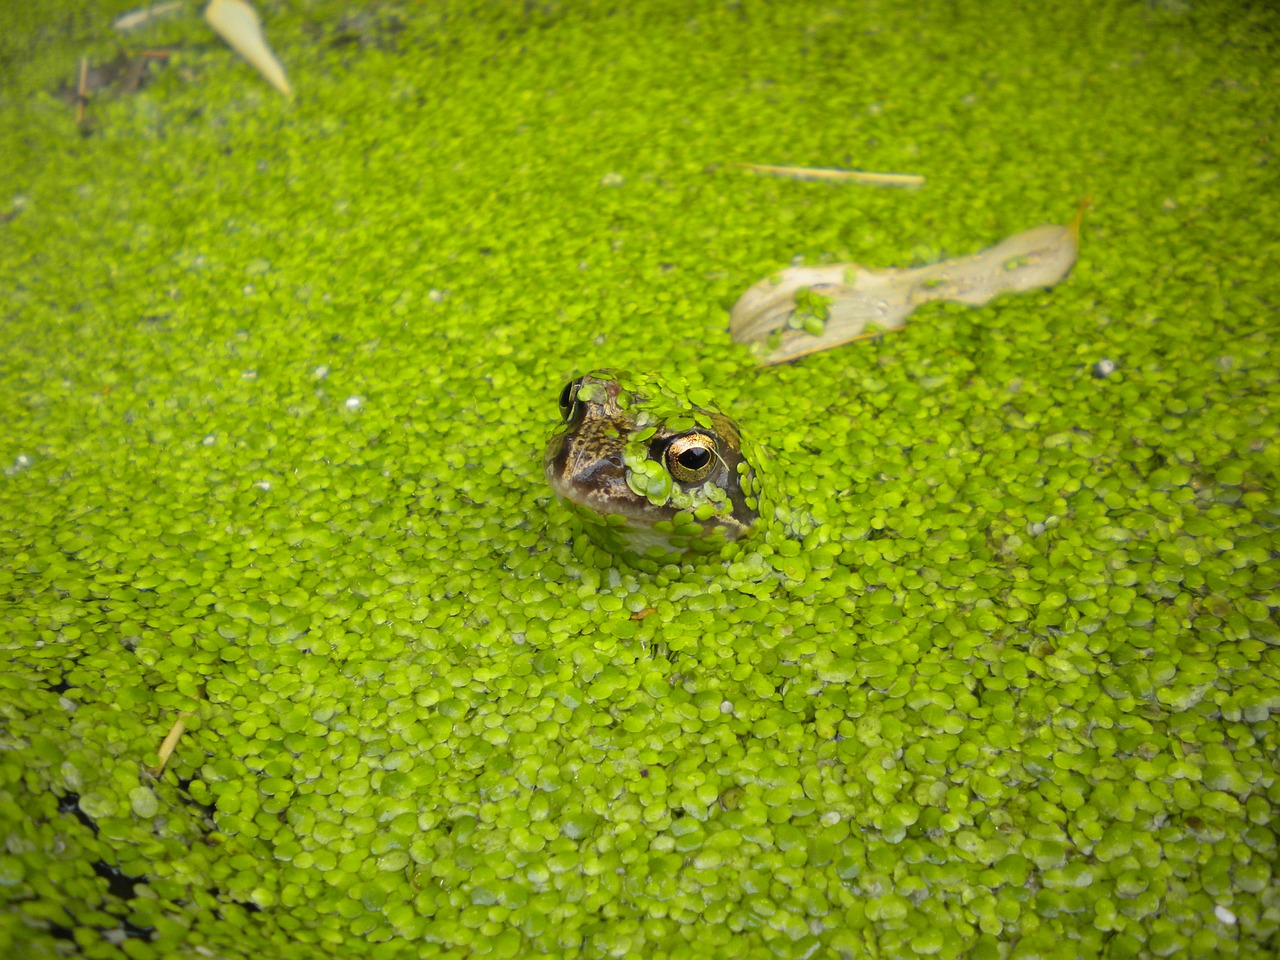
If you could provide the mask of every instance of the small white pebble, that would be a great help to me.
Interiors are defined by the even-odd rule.
[[[1214,916],[1221,922],[1228,925],[1234,925],[1237,921],[1236,915],[1229,909],[1222,905],[1216,905],[1214,909]]]
[[[1116,362],[1108,358],[1104,358],[1093,364],[1093,375],[1097,378],[1105,378],[1115,372],[1118,367]]]
[[[345,405],[348,410],[354,410],[359,408],[363,402],[361,397],[356,396],[351,396],[345,401]]]
[[[313,371],[312,375],[314,379],[321,380],[325,379],[328,375],[331,369],[326,365],[320,365]]]
[[[207,446],[210,446],[216,443],[216,435],[210,434],[203,438],[202,443]]]
[[[724,699],[720,705],[720,711],[722,715],[731,715],[734,711],[734,707],[732,702]]]
[[[260,489],[265,491],[269,491],[272,485],[269,480],[263,480],[255,483],[254,486]]]

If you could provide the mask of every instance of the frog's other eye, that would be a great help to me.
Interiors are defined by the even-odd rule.
[[[582,384],[582,378],[577,378],[566,383],[559,397],[559,408],[563,423],[570,424],[581,418],[583,404],[577,400],[578,391]]]
[[[717,445],[714,437],[703,433],[691,433],[673,438],[662,453],[662,462],[673,478],[682,483],[688,484],[701,482],[711,473],[718,458]]]

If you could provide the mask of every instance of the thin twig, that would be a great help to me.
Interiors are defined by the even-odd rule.
[[[143,50],[129,64],[129,68],[120,87],[120,94],[125,95],[136,93],[140,89],[150,61],[166,62],[170,55],[168,50]]]
[[[85,117],[85,108],[88,93],[87,84],[88,61],[87,57],[82,57],[80,68],[77,96],[76,124],[79,126],[83,125]]]
[[[158,778],[163,772],[169,759],[175,750],[179,740],[185,729],[185,719],[190,712],[184,711],[179,713],[170,730],[164,739],[158,751],[159,763],[150,770],[151,775]]]
[[[921,175],[897,173],[881,173],[839,169],[780,166],[739,162],[735,165],[758,173],[804,180],[848,181],[887,186],[919,186],[925,184],[925,177]]]

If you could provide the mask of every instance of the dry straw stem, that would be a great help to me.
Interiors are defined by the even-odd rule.
[[[162,743],[158,751],[159,762],[150,771],[153,776],[158,778],[162,774],[180,739],[185,729],[185,718],[190,714],[184,711],[180,713]]]
[[[925,176],[915,174],[870,172],[827,168],[817,168],[782,166],[738,162],[737,166],[757,173],[803,180],[850,181],[876,185],[910,187],[924,185]]]
[[[87,86],[88,72],[88,57],[82,57],[80,64],[79,79],[77,88],[76,107],[76,122],[78,126],[83,125],[85,117],[85,105],[87,101],[88,90]]]

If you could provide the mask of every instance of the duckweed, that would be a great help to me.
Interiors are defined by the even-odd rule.
[[[80,131],[58,85],[118,52],[105,11],[65,0],[8,14],[1,36],[0,294],[7,335],[0,356],[0,839],[0,954],[11,955],[294,957],[860,957],[1272,956],[1280,928],[1276,872],[1280,685],[1277,549],[1277,202],[1271,175],[1280,79],[1265,44],[1280,25],[1266,5],[925,3],[906,9],[834,3],[378,5],[257,5],[299,95],[284,103],[185,13],[147,26],[125,48],[172,49],[140,92],[100,91]],[[561,385],[575,373],[606,366],[675,375],[769,446],[763,535],[721,562],[634,568],[614,562],[544,487],[539,460]],[[750,283],[791,263],[920,264],[1068,215],[1082,194],[1094,196],[1075,273],[1059,287],[971,310],[932,304],[905,331],[760,372],[727,335],[728,308]],[[916,192],[743,176],[731,161],[909,171],[927,177]],[[158,746],[180,716],[187,729],[158,776]]]

